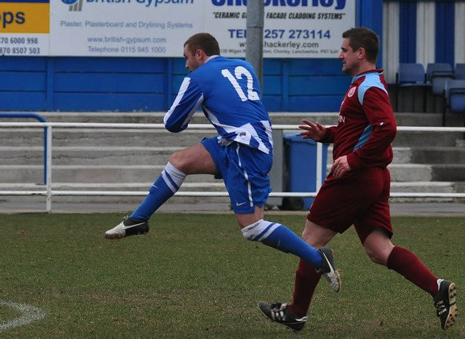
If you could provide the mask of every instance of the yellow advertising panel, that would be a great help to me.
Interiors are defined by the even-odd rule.
[[[46,2],[33,1],[29,2],[2,2],[0,4],[0,34],[11,33],[36,33],[41,34],[50,32],[50,4]]]

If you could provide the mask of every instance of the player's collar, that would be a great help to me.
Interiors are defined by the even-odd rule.
[[[219,57],[219,55],[213,55],[209,57],[205,62],[206,63],[212,59],[217,58],[215,57]]]
[[[361,73],[360,73],[353,77],[352,82],[352,83],[359,79],[359,78],[371,73],[379,73],[377,74],[382,75],[383,73],[383,69],[370,69],[372,70],[365,71]]]

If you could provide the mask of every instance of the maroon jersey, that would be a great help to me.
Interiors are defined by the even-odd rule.
[[[395,137],[397,129],[397,125],[390,102],[387,90],[387,86],[381,69],[376,69],[359,74],[354,77],[341,105],[337,126],[332,126],[328,128],[324,138],[321,142],[333,143],[333,160],[345,155],[352,170],[371,167],[380,167],[385,168],[394,159],[391,144]]]

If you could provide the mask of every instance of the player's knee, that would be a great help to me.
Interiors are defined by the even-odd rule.
[[[176,168],[181,171],[183,171],[183,158],[180,151],[172,153],[169,159],[169,163],[170,163]]]
[[[387,260],[386,256],[379,252],[366,250],[366,252],[370,260],[374,263],[385,266],[387,262]]]

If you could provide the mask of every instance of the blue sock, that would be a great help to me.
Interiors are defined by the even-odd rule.
[[[284,252],[293,254],[301,258],[310,264],[315,268],[319,268],[322,263],[321,255],[318,250],[311,246],[289,229],[281,224],[268,222],[262,219],[253,224],[246,227],[242,230],[244,237],[249,240],[262,242],[264,244]]]
[[[149,193],[145,199],[130,216],[132,219],[148,220],[156,210],[177,192],[182,184],[186,176],[187,175],[178,170],[169,162],[165,167],[165,168],[150,188]]]

